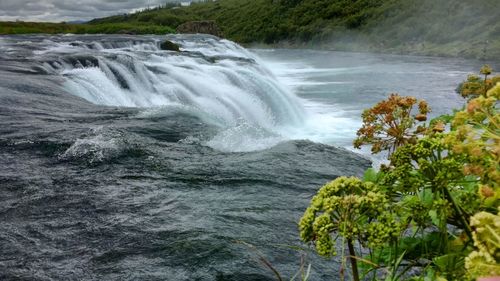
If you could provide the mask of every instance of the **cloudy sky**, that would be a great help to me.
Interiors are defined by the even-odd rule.
[[[0,21],[14,21],[18,19],[25,21],[51,21],[56,22],[78,20],[87,20],[99,17],[127,13],[132,11],[150,6],[156,6],[173,0],[0,0]]]

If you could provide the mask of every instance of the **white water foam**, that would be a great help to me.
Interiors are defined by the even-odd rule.
[[[103,127],[97,127],[92,129],[89,136],[84,138],[78,139],[63,153],[59,157],[60,160],[66,160],[85,159],[90,164],[102,162],[118,156],[127,148],[121,136],[110,134],[105,131]]]
[[[345,147],[352,150],[352,140],[356,137],[355,133],[360,126],[360,119],[351,117],[357,115],[350,112],[344,108],[332,103],[324,103],[312,100],[302,96],[301,102],[308,113],[303,126],[290,128],[286,135],[294,139],[307,139],[318,142]],[[337,68],[315,68],[303,63],[296,62],[290,63],[286,63],[268,60],[270,61],[263,61],[264,65],[274,73],[279,81],[292,92],[296,93],[300,91],[305,92],[312,91],[312,87],[328,85],[343,84],[353,83],[349,81],[344,82],[340,81],[313,81],[310,77],[315,76],[332,75],[332,73],[341,73],[353,69]]]
[[[308,119],[301,101],[279,83],[271,72],[263,66],[257,57],[235,43],[208,36],[172,36],[168,38],[181,45],[181,53],[159,50],[159,39],[148,42],[124,42],[110,43],[78,41],[54,44],[36,53],[40,55],[50,53],[60,53],[62,58],[52,63],[46,63],[45,68],[50,71],[62,74],[66,79],[65,86],[69,92],[96,104],[111,106],[140,107],[149,110],[166,109],[178,106],[203,113],[198,116],[208,116],[209,122],[215,121],[220,127],[220,133],[205,143],[216,149],[226,151],[248,151],[264,149],[290,138],[290,128],[301,128]]]

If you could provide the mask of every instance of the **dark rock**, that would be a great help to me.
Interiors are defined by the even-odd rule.
[[[180,47],[177,44],[167,40],[166,40],[160,44],[160,48],[163,50],[177,51],[178,52],[180,51]]]
[[[213,35],[218,37],[222,37],[222,33],[219,28],[215,22],[216,21],[190,21],[192,22],[187,22],[177,27],[177,32],[180,33],[197,34],[195,33],[208,34]]]

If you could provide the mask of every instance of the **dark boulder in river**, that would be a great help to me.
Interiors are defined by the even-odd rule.
[[[160,44],[160,48],[163,50],[177,51],[178,53],[180,50],[179,45],[168,40],[166,40],[161,43]]]

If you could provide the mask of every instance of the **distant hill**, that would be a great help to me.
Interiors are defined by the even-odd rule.
[[[186,22],[202,20],[215,20],[225,37],[234,41],[245,44],[269,44],[290,47],[310,47],[336,50],[367,51],[455,56],[494,59],[500,58],[500,0],[263,0],[207,0],[184,7],[170,5],[147,10],[131,14],[118,15],[94,20],[85,25],[91,30],[103,30],[108,33],[119,31],[127,33],[127,28],[136,27],[134,33],[165,33]],[[106,25],[110,28],[98,28]],[[0,34],[3,27],[0,23]]]
[[[87,20],[75,20],[73,21],[69,21],[66,23],[73,24],[82,24],[88,22]]]

